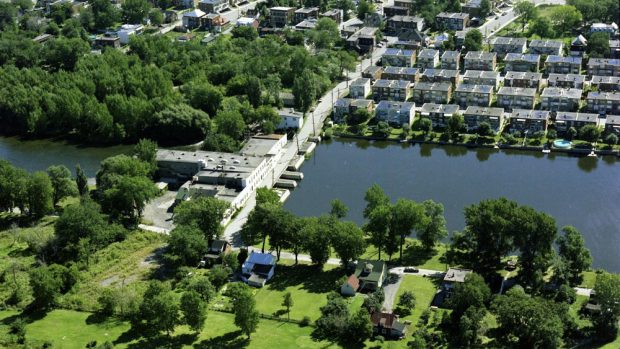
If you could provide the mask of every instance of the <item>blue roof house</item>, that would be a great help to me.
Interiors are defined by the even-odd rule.
[[[248,285],[256,287],[263,287],[267,281],[268,281],[274,276],[276,261],[275,257],[271,254],[265,253],[259,253],[252,251],[247,259],[242,266],[242,272],[243,280],[248,283]]]

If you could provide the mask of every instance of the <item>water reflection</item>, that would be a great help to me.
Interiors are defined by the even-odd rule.
[[[578,158],[577,164],[580,169],[586,172],[591,172],[596,169],[598,164],[598,160],[597,157],[583,156]]]

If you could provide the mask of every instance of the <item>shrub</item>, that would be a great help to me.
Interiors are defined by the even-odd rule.
[[[308,316],[304,316],[300,322],[299,324],[301,327],[305,327],[309,325],[311,320],[310,319]]]

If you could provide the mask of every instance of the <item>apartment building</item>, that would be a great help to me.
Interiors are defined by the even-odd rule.
[[[446,104],[450,101],[452,89],[452,84],[448,83],[439,83],[419,82],[414,85],[413,90],[413,99],[416,103],[421,104],[427,103]]]
[[[347,117],[352,114],[359,109],[366,109],[371,115],[374,111],[374,101],[369,99],[362,99],[340,98],[335,101],[333,109],[332,120],[337,123],[345,122]]]
[[[412,84],[410,81],[404,80],[395,80],[379,79],[372,85],[372,89],[373,99],[376,101],[386,100],[393,101],[400,101],[405,102],[410,98],[412,94],[411,90]]]
[[[295,24],[303,22],[303,21],[311,18],[318,19],[319,13],[319,8],[317,7],[303,7],[305,8],[301,8],[294,11],[294,22]]]
[[[515,108],[520,109],[534,109],[536,98],[536,89],[532,88],[505,87],[501,87],[497,94],[497,106],[505,109],[509,111]]]
[[[497,108],[473,106],[469,106],[463,114],[464,121],[467,128],[469,132],[477,130],[481,123],[484,122],[488,123],[490,125],[494,132],[499,132],[503,126],[504,118],[504,110],[501,108]]]
[[[599,126],[599,115],[592,113],[562,112],[557,112],[555,118],[554,124],[557,132],[561,135],[565,134],[571,127],[575,128],[578,131],[583,127],[587,125]]]
[[[389,32],[396,33],[403,29],[422,31],[424,28],[424,19],[420,17],[415,16],[401,15],[394,15],[388,18],[386,28]]]
[[[590,58],[587,64],[587,74],[590,76],[611,76],[620,77],[620,59],[591,58]]]
[[[600,91],[620,91],[620,77],[612,76],[592,76],[591,82],[592,88],[596,88]]]
[[[413,67],[416,59],[416,54],[414,50],[406,50],[395,48],[388,48],[382,56],[382,60],[381,61],[383,66],[411,67]]]
[[[388,18],[390,18],[396,16],[409,16],[410,12],[409,8],[407,7],[395,6],[384,6],[383,9],[384,15]],[[388,27],[389,29],[389,24]]]
[[[459,70],[460,66],[461,53],[458,51],[446,51],[442,54],[441,59],[441,68],[444,69]]]
[[[509,117],[510,132],[513,133],[517,132],[522,133],[526,132],[530,134],[540,131],[546,132],[549,124],[550,116],[550,112],[545,110],[514,109]]]
[[[269,9],[270,13],[270,23],[272,27],[283,27],[291,23],[294,19],[295,13],[296,8],[292,7],[285,7],[279,6],[277,7],[273,7]]]
[[[371,80],[367,78],[359,78],[353,81],[352,81],[349,87],[349,94],[351,98],[362,99],[366,98],[371,92]]]
[[[554,73],[555,74],[580,74],[582,62],[582,58],[578,56],[570,56],[566,57],[551,55],[546,58],[545,64],[545,69],[548,74]]]
[[[548,55],[562,55],[563,49],[563,42],[559,41],[552,40],[546,39],[532,40],[529,45],[528,52],[533,54]]]
[[[478,106],[487,107],[491,105],[493,93],[493,86],[489,85],[479,85],[459,84],[454,91],[453,95],[454,99],[452,103],[457,104],[462,108],[465,108],[469,106]]]
[[[527,72],[538,72],[540,65],[540,55],[536,54],[507,53],[504,59],[505,67],[504,71]]]
[[[460,82],[460,74],[458,70],[440,69],[425,69],[423,73],[422,73],[420,77],[420,81],[427,82],[449,82],[454,86]]]
[[[549,74],[547,81],[547,85],[551,87],[570,88],[574,88],[583,89],[585,80],[586,80],[586,76],[577,74]]]
[[[392,80],[406,80],[414,83],[418,81],[420,76],[418,68],[401,67],[389,66],[384,69],[382,76],[383,79]]]
[[[478,70],[467,70],[463,76],[462,79],[463,84],[468,84],[489,85],[493,86],[496,91],[499,89],[500,74],[494,71]]]
[[[508,53],[519,53],[521,54],[525,52],[527,47],[527,38],[502,37],[496,37],[491,40],[492,51],[497,53],[498,55],[503,56]]]
[[[377,106],[375,112],[375,118],[379,121],[384,121],[390,124],[400,126],[406,124],[410,125],[413,123],[415,116],[415,103],[407,102],[388,101],[382,100]]]
[[[541,109],[552,111],[578,111],[579,105],[583,91],[581,89],[571,88],[548,87],[543,90],[541,97]]]
[[[444,30],[454,30],[452,31],[462,30],[468,26],[470,18],[468,13],[454,13],[440,12],[436,17],[436,24],[437,28]]]
[[[420,109],[420,116],[430,119],[432,123],[433,128],[443,128],[447,127],[448,120],[455,114],[459,112],[459,106],[454,104],[445,104],[425,103]]]
[[[613,133],[617,135],[618,136],[620,136],[620,115],[607,115],[605,120],[604,133],[607,134]]]
[[[516,72],[510,71],[505,74],[504,80],[504,86],[511,87],[534,88],[538,91],[540,89],[542,80],[542,73],[532,72]]]
[[[417,58],[417,67],[421,69],[434,68],[439,65],[439,51],[432,49],[423,49],[419,54]]]
[[[606,114],[620,115],[620,91],[613,91],[609,92],[589,92],[586,99],[587,105],[589,111],[601,114],[601,115]]]
[[[466,55],[464,59],[464,70],[478,70],[495,71],[496,69],[497,53],[493,52],[473,51],[469,51]]]

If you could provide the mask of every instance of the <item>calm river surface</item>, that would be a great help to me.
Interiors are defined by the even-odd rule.
[[[73,172],[75,172],[75,167],[78,163],[85,172],[88,177],[94,177],[99,167],[100,162],[107,157],[124,153],[131,152],[132,146],[119,146],[95,148],[72,145],[62,142],[55,142],[48,140],[33,140],[23,141],[13,137],[0,137],[0,159],[9,161],[15,166],[23,168],[29,172],[46,170],[50,165],[65,165]]]
[[[305,162],[301,170],[305,176],[284,206],[298,215],[320,215],[329,211],[329,201],[335,198],[341,199],[349,208],[348,219],[363,223],[362,211],[365,204],[363,199],[366,189],[374,183],[379,184],[393,200],[402,197],[422,201],[428,199],[443,203],[449,231],[459,230],[464,227],[463,208],[484,199],[503,196],[545,212],[556,218],[558,226],[573,225],[581,231],[593,255],[594,267],[620,273],[620,163],[615,157],[593,158],[525,152],[507,152],[488,149],[471,150],[461,147],[412,146],[389,143],[338,140],[319,144],[312,158]]]

